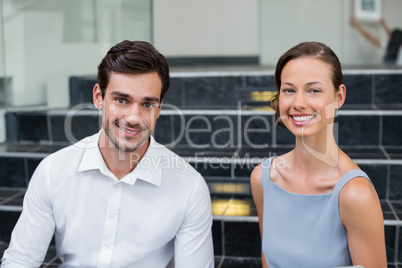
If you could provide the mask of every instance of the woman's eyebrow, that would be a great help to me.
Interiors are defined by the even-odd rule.
[[[305,84],[308,85],[321,84],[322,86],[322,83],[317,81],[312,81],[314,82],[309,82]]]
[[[290,86],[294,86],[294,84],[289,82],[284,82],[281,84],[285,84]]]

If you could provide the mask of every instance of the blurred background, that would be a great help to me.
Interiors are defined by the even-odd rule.
[[[382,51],[367,42],[350,24],[353,8],[353,0],[291,0],[285,1],[271,0],[90,0],[0,0],[0,75],[1,79],[0,98],[0,106],[7,107],[46,105],[67,106],[68,101],[67,86],[68,77],[74,75],[95,74],[97,64],[111,46],[124,39],[149,41],[168,58],[171,66],[212,65],[249,65],[272,68],[281,54],[290,47],[301,41],[320,41],[330,46],[337,54],[344,65],[370,66],[382,63]],[[402,0],[384,0],[382,12],[391,28],[402,24],[400,13],[402,9]],[[386,35],[379,26],[373,25],[371,30],[382,36]]]
[[[388,36],[380,22],[383,18],[391,30],[402,27],[402,0],[155,0],[0,0],[0,257],[10,241],[10,235],[22,209],[22,200],[31,175],[40,161],[49,154],[71,144],[68,134],[78,139],[100,131],[99,111],[92,109],[92,89],[96,81],[97,66],[110,47],[123,40],[143,40],[151,43],[168,59],[172,80],[154,136],[162,145],[174,144],[170,148],[188,161],[204,176],[210,189],[214,216],[213,232],[216,267],[261,267],[260,253],[261,247],[256,210],[251,195],[249,179],[253,164],[268,156],[282,154],[293,148],[294,140],[293,136],[275,124],[274,112],[266,105],[275,92],[273,73],[277,60],[286,50],[303,41],[319,41],[331,47],[340,58],[344,71],[345,84],[348,89],[347,101],[337,117],[336,135],[340,146],[371,178],[381,199],[386,236],[388,268],[402,268],[402,128],[398,127],[402,119],[402,49],[395,64],[384,64],[383,60]],[[201,150],[194,147],[177,132],[179,123],[187,129],[200,131],[191,133],[191,141],[197,144],[208,144],[215,140],[218,146],[210,146]],[[43,267],[58,267],[57,257],[52,243]],[[376,37],[381,46],[376,46],[359,30],[357,25]],[[168,105],[181,109],[181,113],[167,109]],[[228,168],[216,168],[217,161]]]

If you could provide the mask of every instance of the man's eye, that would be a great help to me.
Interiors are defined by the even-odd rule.
[[[125,102],[125,100],[123,99],[117,99],[117,102],[121,104],[124,104]]]
[[[153,104],[147,103],[146,104],[145,102],[144,107],[149,108],[153,107]]]

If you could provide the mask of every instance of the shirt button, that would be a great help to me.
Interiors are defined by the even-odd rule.
[[[114,186],[115,188],[119,188],[121,185],[121,183],[115,183]]]

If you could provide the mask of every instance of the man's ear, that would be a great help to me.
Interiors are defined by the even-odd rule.
[[[346,95],[346,88],[344,84],[341,84],[338,89],[337,93],[336,94],[336,109],[340,109],[343,105],[345,101]]]
[[[96,109],[100,110],[104,107],[102,107],[103,101],[102,92],[98,83],[96,83],[93,89],[93,99],[94,105]]]

